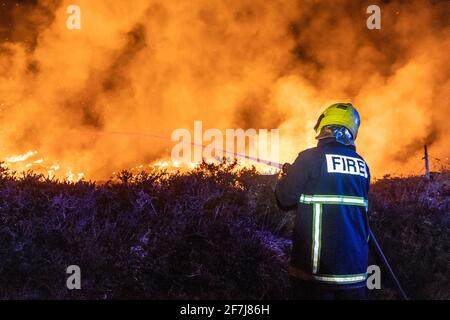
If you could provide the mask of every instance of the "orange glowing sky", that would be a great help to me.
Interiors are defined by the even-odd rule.
[[[38,1],[3,1],[0,11],[0,159],[9,160],[28,168],[58,169],[76,175],[82,172],[86,178],[105,179],[114,171],[170,157],[171,142],[145,137],[96,134],[92,132],[126,131],[150,133],[168,137],[175,128],[192,129],[194,120],[201,120],[207,128],[280,128],[280,161],[292,161],[300,150],[315,145],[313,127],[321,109],[336,101],[352,102],[361,113],[362,125],[357,141],[358,150],[366,159],[374,175],[420,173],[423,167],[421,155],[425,142],[429,145],[433,169],[448,165],[449,74],[449,1],[377,1],[382,11],[382,30],[368,30],[366,8],[373,1],[315,1],[215,0],[170,1],[42,0]],[[81,9],[82,29],[70,31],[66,27],[68,4],[77,4]]]

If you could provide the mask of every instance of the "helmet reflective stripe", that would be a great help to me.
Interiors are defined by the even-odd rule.
[[[360,124],[360,118],[358,113],[351,103],[337,103],[330,106],[320,115],[314,128],[318,134],[324,126],[333,125],[340,125],[348,129],[351,133],[354,139],[356,139],[358,131]]]
[[[352,205],[363,206],[368,207],[368,202],[365,198],[361,197],[348,196],[328,195],[306,195],[302,194],[300,197],[300,203],[311,204],[315,203],[326,204],[337,204]]]
[[[317,273],[318,271],[320,256],[321,237],[322,225],[322,205],[319,203],[315,203],[313,207],[313,221],[312,244],[312,259],[311,257],[312,265],[312,272]]]

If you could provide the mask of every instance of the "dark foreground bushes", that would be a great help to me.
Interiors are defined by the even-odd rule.
[[[101,185],[85,182],[73,184],[45,180],[33,174],[15,178],[3,170],[0,175],[0,299],[41,299],[112,299],[135,298],[168,299],[182,298],[237,299],[286,298],[288,285],[287,269],[293,213],[282,213],[276,206],[272,192],[276,177],[262,176],[252,170],[236,170],[236,164],[224,164],[217,166],[204,164],[199,168],[185,174],[168,174],[162,171],[134,175],[123,171],[117,179]],[[372,222],[382,244],[410,295],[417,298],[450,298],[449,281],[449,209],[441,204],[448,202],[448,175],[442,174],[432,192],[427,194],[430,182],[391,179],[379,181],[373,188],[372,203]],[[66,290],[66,268],[70,265],[80,265],[82,272],[82,290]],[[376,298],[388,298],[394,295],[389,289],[371,295]],[[383,278],[383,285],[389,286],[388,280]],[[414,194],[408,187],[416,188]]]
[[[134,175],[122,171],[117,181],[98,186],[84,182],[73,184],[42,181],[38,176],[28,175],[16,180],[4,173],[0,181],[0,298],[90,298],[99,299],[122,298],[245,298],[252,299],[285,297],[287,285],[286,266],[290,242],[280,235],[288,230],[289,216],[279,212],[274,203],[271,188],[255,171],[243,170],[232,174],[235,164],[224,164],[220,166],[204,166],[187,174],[170,175],[163,172]],[[73,264],[82,267],[82,290],[75,292],[66,290],[66,267]]]
[[[405,289],[412,298],[427,299],[450,299],[450,174],[449,171],[433,175],[431,180],[421,177],[397,178],[387,178],[376,182],[372,187],[370,202],[370,214],[371,226]],[[372,292],[375,297],[389,297],[393,295],[393,291],[384,290],[380,292]],[[390,285],[389,281],[384,281],[385,287]]]

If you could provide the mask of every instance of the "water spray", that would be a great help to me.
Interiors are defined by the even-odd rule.
[[[260,157],[254,157],[218,148],[214,148],[210,146],[192,142],[188,143],[183,141],[181,142],[187,144],[197,147],[222,152],[222,153],[234,156],[235,158],[246,159],[254,162],[259,163],[279,169],[282,169],[282,164],[268,160],[259,158]],[[91,134],[106,135],[118,135],[133,136],[137,136],[149,138],[154,138],[162,140],[170,141],[174,142],[169,137],[148,133],[133,132],[123,131],[106,131],[100,132],[96,131],[92,131]]]

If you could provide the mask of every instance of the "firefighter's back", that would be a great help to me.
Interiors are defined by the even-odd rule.
[[[354,146],[347,146],[332,140],[322,140],[316,148],[309,149],[299,154],[300,170],[306,170],[305,180],[299,196],[298,212],[295,225],[291,263],[291,272],[296,273],[303,277],[327,284],[345,286],[352,286],[363,285],[366,278],[368,248],[367,244],[369,233],[367,221],[367,197],[370,180],[369,170],[364,160],[356,152]]]

